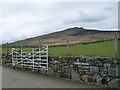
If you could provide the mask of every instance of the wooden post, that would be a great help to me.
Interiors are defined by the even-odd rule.
[[[117,42],[118,44],[116,37],[115,39],[115,56],[117,59],[118,55],[117,56],[118,53],[118,49]]]
[[[69,57],[70,54],[69,45],[68,36],[67,38],[67,54]]]
[[[9,43],[7,43],[7,56],[9,53]]]
[[[115,33],[115,57],[117,60],[118,56],[118,36],[116,31]]]

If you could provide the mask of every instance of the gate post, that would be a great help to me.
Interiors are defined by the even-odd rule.
[[[12,48],[12,52],[11,51],[12,55],[12,66],[16,65],[14,63],[14,57],[13,59],[14,55],[13,57],[14,53],[13,52],[14,52],[14,48]]]
[[[32,57],[33,59],[32,58],[33,64],[33,70],[34,68],[34,49],[32,49],[32,55],[33,53]]]

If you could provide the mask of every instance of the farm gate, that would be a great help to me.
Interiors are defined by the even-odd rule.
[[[31,50],[27,51],[23,50],[25,48],[21,49],[17,48],[12,48],[12,66],[16,67],[25,68],[29,68],[33,69],[42,70],[40,69],[48,70],[48,46],[46,45],[47,46],[42,46],[38,48],[28,48]]]

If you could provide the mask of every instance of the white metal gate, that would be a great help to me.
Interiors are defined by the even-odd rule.
[[[22,67],[36,69],[40,70],[43,69],[48,70],[48,46],[46,45],[47,46],[42,46],[39,48],[32,48],[31,51],[27,52],[29,51],[24,52],[24,50],[16,48],[12,48],[12,66],[19,67],[24,68]]]

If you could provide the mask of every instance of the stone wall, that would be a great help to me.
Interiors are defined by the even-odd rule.
[[[38,70],[41,74],[50,76],[51,77],[65,78],[70,79],[74,81],[77,81],[89,83],[100,85],[103,85],[108,86],[114,88],[120,88],[120,60],[114,58],[104,57],[49,57],[49,66],[47,71],[45,70]],[[5,65],[11,65],[11,64],[5,63]],[[10,56],[6,58],[8,58],[10,59]],[[11,60],[9,60],[9,63],[10,63]]]
[[[101,85],[106,85],[112,87],[119,87],[120,85],[118,85],[120,81],[120,64],[119,60],[114,59],[116,58],[100,57],[49,57],[49,65],[48,72],[46,72],[47,75],[57,77],[64,78],[68,78],[74,81],[81,81],[83,82],[96,84]]]

